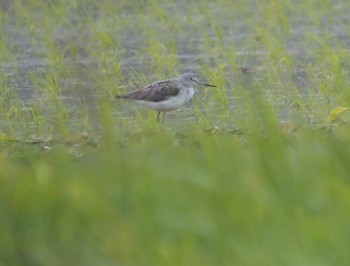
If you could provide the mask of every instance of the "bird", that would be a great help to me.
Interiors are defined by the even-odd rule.
[[[198,84],[203,86],[210,87],[215,87],[217,86],[201,82],[197,79],[195,74],[191,73],[185,73],[177,78],[168,79],[155,82],[147,86],[142,89],[132,91],[123,95],[114,96],[118,99],[130,100],[154,110],[158,111],[157,114],[157,122],[163,122],[166,112],[177,109],[189,101],[193,97],[194,93],[194,86]],[[161,117],[161,113],[163,113],[162,119]]]

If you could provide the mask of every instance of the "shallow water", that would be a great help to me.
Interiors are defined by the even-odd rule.
[[[150,33],[143,32],[145,28],[138,25],[140,20],[132,6],[124,5],[116,16],[106,17],[103,11],[83,1],[77,12],[67,12],[59,24],[53,23],[47,27],[44,20],[42,27],[34,28],[39,24],[25,25],[25,19],[15,13],[12,1],[2,1],[0,5],[3,15],[3,23],[2,28],[7,54],[2,56],[1,64],[2,100],[3,110],[8,110],[14,106],[31,114],[33,104],[40,110],[40,114],[50,121],[56,117],[55,105],[49,97],[53,92],[47,92],[46,86],[58,88],[58,96],[65,108],[68,124],[74,129],[74,125],[83,119],[84,113],[88,115],[93,128],[98,128],[99,101],[107,99],[114,108],[113,115],[116,121],[126,117],[131,119],[140,114],[134,111],[143,109],[113,100],[113,95],[118,92],[129,91],[146,85],[150,82],[172,76],[183,71],[203,72],[202,68],[211,69],[215,72],[220,65],[225,66],[216,74],[224,74],[227,98],[226,111],[233,112],[240,101],[240,96],[232,93],[235,84],[242,84],[248,91],[254,89],[254,84],[265,81],[267,71],[262,63],[271,52],[259,43],[263,37],[248,30],[247,22],[237,13],[229,16],[222,11],[226,8],[221,5],[209,4],[207,11],[210,15],[198,11],[191,19],[179,16],[188,21],[179,21],[179,25],[188,24],[180,29],[171,21],[165,26],[154,19],[145,15],[141,21],[150,29]],[[346,49],[350,48],[350,36],[346,28],[349,22],[346,1],[320,13],[322,25],[317,24],[308,18],[292,12],[288,16],[288,31],[283,33],[283,26],[276,34],[292,59],[293,65],[292,82],[302,91],[310,85],[306,70],[307,66],[315,61],[315,42],[308,42],[310,38],[317,39],[330,38],[333,43],[340,42]],[[210,111],[206,113],[210,120],[224,121],[223,108],[220,102],[216,103],[212,93],[207,90],[199,92],[194,100],[202,104],[199,111],[205,113],[204,105],[209,102]],[[168,117],[175,125],[179,124],[178,113],[182,120],[194,120],[192,113],[192,106],[188,105]],[[164,12],[185,12],[187,7],[183,2],[160,5]],[[225,51],[231,51],[234,55],[234,60],[238,68],[233,72],[229,66],[231,58],[225,56]],[[152,48],[162,55],[157,58],[150,50],[152,39],[147,34],[153,35],[158,39]],[[279,116],[281,120],[288,119],[288,112],[281,107]],[[263,15],[252,10],[252,16],[258,23]],[[42,17],[39,10],[30,15],[38,20]],[[28,117],[23,117],[13,123],[28,123]],[[106,46],[103,55],[93,53],[101,50],[101,44]],[[5,118],[7,114],[1,113],[0,120]],[[101,40],[104,36],[108,39],[105,44]],[[177,52],[167,55],[172,48]],[[285,105],[284,100],[275,104]],[[215,45],[221,46],[216,50]],[[268,93],[263,97],[269,97]]]

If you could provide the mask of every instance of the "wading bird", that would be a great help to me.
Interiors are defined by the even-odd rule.
[[[216,87],[215,85],[207,84],[199,81],[194,74],[190,73],[186,73],[177,78],[170,79],[156,82],[149,85],[142,89],[133,91],[123,95],[116,96],[117,99],[125,99],[130,100],[154,110],[158,111],[157,116],[157,121],[159,122],[163,121],[166,112],[172,110],[177,109],[183,105],[187,102],[193,97],[194,93],[194,87],[196,84],[205,86],[210,87]],[[162,119],[161,117],[161,113],[163,113]]]

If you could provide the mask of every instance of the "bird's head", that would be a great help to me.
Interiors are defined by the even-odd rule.
[[[183,84],[185,84],[192,87],[193,86],[197,84],[209,87],[215,87],[217,86],[205,83],[198,81],[197,76],[192,73],[184,73],[181,77],[180,75],[179,81]]]

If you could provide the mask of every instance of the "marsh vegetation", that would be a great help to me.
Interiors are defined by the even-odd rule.
[[[347,1],[302,0],[242,1],[215,0],[189,1],[152,0],[148,1],[76,0],[4,0],[0,5],[0,265],[348,265],[350,260],[348,234],[350,202],[350,133],[348,108],[350,104],[349,76],[350,58],[350,7]],[[168,114],[164,124],[156,123],[156,113],[139,106],[115,100],[114,95],[140,88],[152,82],[176,76],[187,71],[194,72],[217,88],[198,89],[196,96],[188,106]]]

